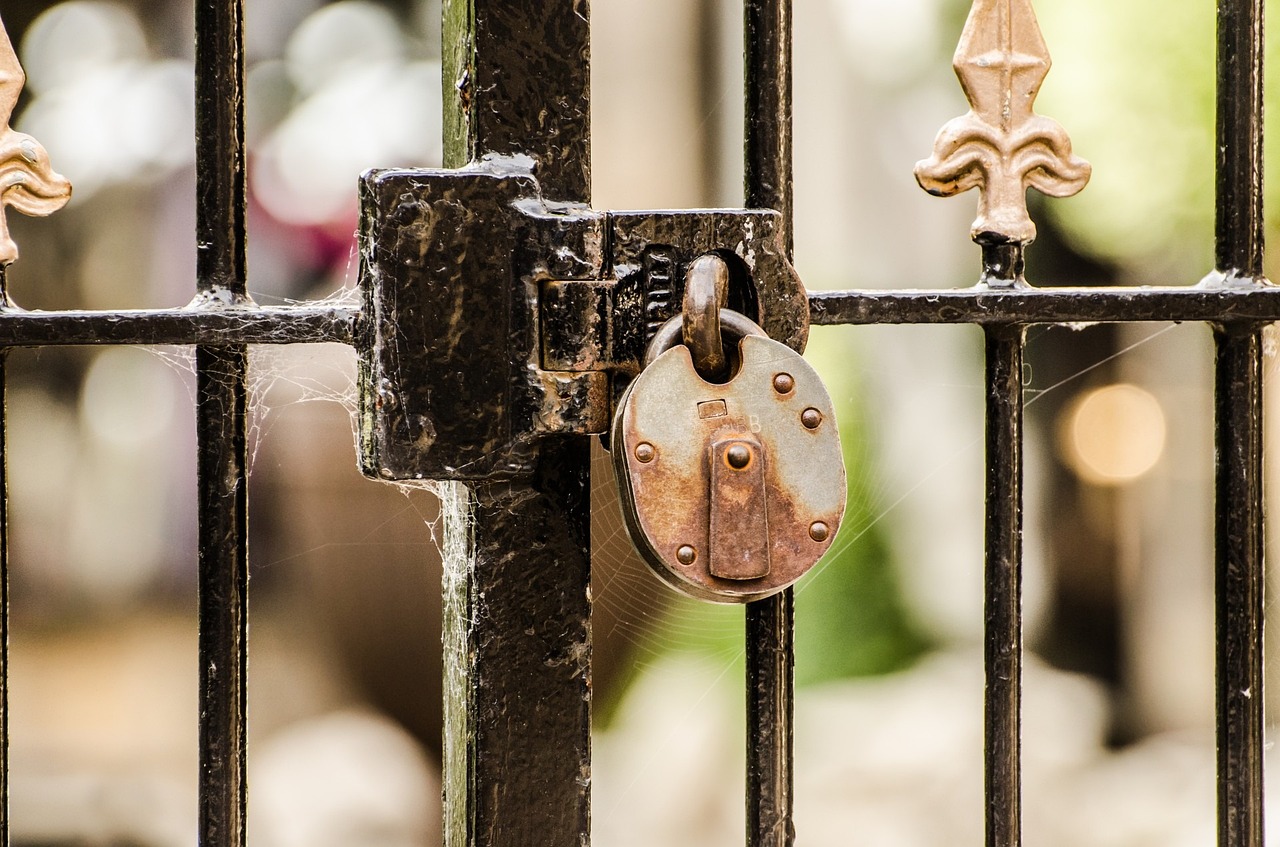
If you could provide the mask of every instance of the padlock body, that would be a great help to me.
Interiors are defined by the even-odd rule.
[[[749,335],[739,341],[739,369],[725,385],[706,382],[697,374],[687,347],[674,346],[645,368],[624,394],[613,423],[611,443],[628,531],[643,558],[666,583],[696,597],[721,602],[746,602],[766,597],[794,583],[820,559],[833,541],[845,508],[846,480],[834,410],[820,378],[798,353],[766,337]]]

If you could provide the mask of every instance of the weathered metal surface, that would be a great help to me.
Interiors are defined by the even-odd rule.
[[[540,300],[541,315],[540,320],[542,352],[541,367],[551,371],[602,371],[610,366],[612,351],[613,284],[605,281],[580,281],[549,280],[542,285]]]
[[[1238,283],[1213,287],[1044,287],[1008,290],[968,289],[873,289],[812,292],[809,296],[812,324],[820,326],[908,323],[955,324],[1280,321],[1280,288],[1270,286],[1242,288]],[[204,308],[104,311],[30,311],[0,308],[0,347],[29,347],[71,345],[226,344],[363,343],[368,322],[362,309],[301,304],[282,307]],[[542,321],[543,368],[550,371],[600,370],[606,368],[614,286],[609,281],[550,281],[543,287],[542,312],[557,319]],[[585,298],[572,303],[560,302],[563,297]],[[587,329],[574,330],[571,322]]]
[[[1217,50],[1216,185],[1215,266],[1218,278],[1234,282],[1246,282],[1263,279],[1264,225],[1263,217],[1264,47],[1264,21],[1263,0],[1221,0],[1218,4]]]
[[[693,260],[704,254],[715,253],[726,262],[729,272],[728,307],[759,323],[769,336],[802,353],[808,338],[808,311],[803,284],[787,257],[779,213],[766,210],[693,210],[689,211],[617,211],[608,213],[611,273],[616,281],[614,331],[614,366],[622,374],[633,374],[654,331],[682,309],[685,272]]]
[[[446,164],[452,166],[491,158],[524,160],[552,199],[586,204],[590,196],[590,129],[589,2],[585,0],[502,0],[444,0],[443,11],[445,30],[460,37],[445,37],[444,84]]]
[[[240,345],[197,347],[198,607],[199,729],[198,842],[209,847],[243,847],[246,840],[247,751],[246,747],[248,635],[247,584],[247,347]],[[210,309],[251,303],[246,287],[243,0],[201,0],[196,5],[197,301]]]
[[[770,573],[770,544],[768,518],[767,454],[759,441],[741,431],[709,445],[708,467],[710,474],[708,511],[710,547],[706,550],[706,567],[712,576],[719,579],[740,581],[762,579]],[[695,562],[686,562],[678,556],[681,565],[691,565]]]
[[[412,193],[400,204],[383,194],[387,208],[398,208],[396,247],[407,261],[405,278],[384,278],[404,325],[415,335],[401,335],[388,314],[370,312],[370,339],[410,345],[383,359],[364,357],[362,368],[394,362],[416,410],[424,386],[442,386],[443,414],[434,420],[462,437],[465,459],[479,471],[485,464],[514,478],[478,482],[446,521],[446,532],[459,540],[447,557],[444,589],[445,661],[444,843],[449,847],[503,847],[536,843],[548,847],[583,847],[590,830],[590,727],[591,655],[589,441],[584,437],[544,436],[532,444],[529,433],[542,402],[535,384],[539,352],[537,288],[550,279],[598,278],[599,242],[588,243],[598,224],[586,209],[590,199],[589,4],[575,0],[444,0],[445,166],[455,168],[486,162],[499,173],[482,182],[496,193],[455,211],[427,202],[416,220]],[[396,470],[427,476],[451,463],[438,452],[394,452]],[[509,174],[532,170],[548,202],[535,190],[523,190],[529,216],[500,207],[506,191],[535,178]],[[449,367],[481,383],[463,386],[474,407],[448,395]],[[461,175],[425,192],[428,200],[476,186]],[[417,227],[438,225],[446,252],[435,250]],[[471,429],[443,415],[492,421]],[[452,319],[475,322],[470,332],[449,326]],[[517,226],[523,238],[484,227]],[[466,340],[494,344],[487,351],[467,349]],[[445,479],[474,473],[459,464]],[[498,445],[495,455],[481,452],[485,440]],[[437,309],[435,324],[419,308]]]
[[[747,847],[790,847],[796,838],[793,817],[794,607],[793,589],[787,589],[774,596],[747,606],[745,632],[746,692],[747,696],[746,747]],[[780,216],[779,226],[786,259],[793,260],[792,63],[792,0],[744,0],[744,202],[748,207],[776,209]]]
[[[196,347],[197,421],[199,620],[198,652],[199,656],[200,843],[228,847],[245,844],[246,757],[247,589],[247,519],[246,400],[243,388],[248,365],[246,348],[241,345],[217,348]]]
[[[984,666],[985,670],[985,745],[986,847],[1019,847],[1021,843],[1021,767],[1022,569],[1022,526],[1023,370],[1025,330],[1022,326],[999,327],[986,330],[986,531]]]
[[[978,187],[981,193],[977,217],[972,228],[972,239],[981,243],[1030,244],[1036,231],[1026,209],[1025,192],[1028,185],[1050,196],[1063,197],[1078,193],[1088,181],[1090,165],[1072,153],[1069,137],[1058,122],[1033,112],[1034,102],[1051,64],[1030,0],[974,0],[953,64],[972,111],[947,123],[937,136],[932,157],[917,164],[915,172],[920,185],[932,194],[949,197]]]
[[[628,530],[645,560],[664,581],[687,594],[720,602],[748,602],[776,593],[802,576],[830,546],[831,534],[817,538],[809,530],[815,521],[835,529],[842,517],[847,489],[833,407],[816,373],[797,353],[765,336],[747,335],[739,340],[735,374],[724,384],[708,383],[696,373],[688,347],[676,346],[656,356],[623,396],[611,434]],[[767,562],[725,562],[755,550],[753,535],[762,528],[767,534]],[[732,446],[746,446],[751,454],[740,469],[733,463]],[[808,409],[821,410],[823,423],[808,428],[801,419]],[[791,390],[783,394],[774,387],[780,372],[792,377]],[[752,469],[761,475],[762,489],[750,485]],[[680,550],[691,546],[697,555],[689,562]],[[655,346],[677,333],[659,335]],[[679,317],[671,323],[678,333]]]
[[[697,257],[713,251],[728,270],[728,302],[762,318],[769,334],[801,350],[807,337],[808,311],[801,282],[783,253],[774,212],[745,210],[606,212],[544,200],[537,181],[518,162],[493,160],[456,171],[374,171],[362,180],[361,277],[370,329],[361,368],[361,460],[365,473],[386,479],[483,479],[527,475],[533,464],[538,439],[549,433],[591,433],[606,429],[610,403],[586,411],[561,390],[569,379],[545,376],[547,372],[607,370],[624,377],[636,374],[651,326],[675,315],[684,293],[684,272]],[[577,381],[596,389],[599,379]]]
[[[455,171],[377,171],[362,179],[361,275],[370,327],[369,346],[361,352],[361,460],[365,473],[386,479],[475,479],[528,476],[536,462],[536,442],[547,421],[545,387],[537,367],[540,357],[538,290],[545,279],[599,278],[603,271],[604,217],[583,208],[566,209],[543,202],[536,180],[513,162],[493,163]]]
[[[1220,844],[1262,844],[1262,665],[1261,324],[1280,318],[1280,293],[1262,279],[1261,0],[1224,0],[1219,5],[1218,268],[1207,286],[1178,288],[832,292],[810,297],[814,323],[977,323],[990,327],[989,425],[988,742],[989,842],[1017,843],[1018,622],[1017,585],[1020,344],[1020,324],[1104,321],[1207,321],[1218,325],[1218,699]],[[503,337],[500,358],[521,397],[519,424],[539,433],[591,427],[605,370],[631,375],[648,335],[676,311],[687,262],[703,248],[677,233],[646,241],[616,267],[603,250],[598,264],[558,252],[589,218],[609,243],[616,221],[587,210],[585,3],[455,1],[445,12],[465,24],[465,37],[446,40],[455,60],[444,84],[456,98],[450,164],[488,160],[474,170],[536,178],[552,202],[523,196],[521,246],[500,286],[474,293],[459,287],[464,303],[509,298],[476,318],[497,317],[538,333]],[[587,701],[590,682],[583,440],[548,437],[538,442],[511,480],[480,483],[467,497],[468,514],[458,521],[471,544],[456,583],[445,587],[457,638],[451,649],[455,751],[449,761],[452,844],[581,844],[588,827]],[[243,844],[244,681],[244,344],[340,341],[372,348],[362,311],[321,305],[257,310],[244,293],[239,2],[197,4],[200,53],[200,307],[144,312],[30,312],[0,308],[0,345],[199,343],[201,564],[201,844]],[[786,845],[792,840],[790,738],[792,593],[785,591],[750,606],[747,615],[749,844]],[[773,226],[784,259],[790,239],[790,4],[784,0],[748,0],[748,206],[780,210]],[[742,282],[750,248],[730,257],[733,306],[762,318],[804,305],[784,298],[773,307]],[[1012,238],[983,251],[987,285],[1020,280],[1020,251]],[[0,202],[19,207],[33,183],[9,184]],[[7,748],[4,666],[0,663],[0,750]],[[543,123],[529,110],[547,107],[534,88],[560,87]],[[1004,49],[1007,76],[1037,73]],[[0,140],[12,161],[31,162],[29,152]],[[672,228],[703,226],[695,213]],[[806,527],[813,540],[825,534],[815,521]],[[515,71],[492,68],[493,56]],[[736,251],[718,242],[705,249]]]
[[[270,307],[243,306],[232,308],[211,308],[206,305],[179,309],[107,311],[26,311],[14,308],[0,309],[0,347],[22,347],[72,345],[205,345],[323,343],[332,342],[354,345],[360,340],[364,326],[363,313],[356,309],[321,305]]]
[[[577,471],[588,458],[588,439],[559,437],[542,444],[536,474],[526,481],[474,483],[460,511],[447,514],[451,531],[470,538],[463,555],[446,555],[444,593],[445,630],[445,844],[454,847],[504,847],[527,844],[581,847],[589,831],[591,651],[589,583],[589,491],[587,478]]]
[[[728,361],[724,350],[720,319],[721,310],[727,308],[730,279],[729,267],[721,256],[709,254],[697,258],[690,264],[685,276],[685,288],[682,300],[682,335],[684,344],[690,349],[695,368],[704,379],[717,382],[723,381],[728,376]]]
[[[1217,667],[1216,682],[1219,844],[1223,847],[1262,847],[1265,833],[1264,818],[1264,592],[1265,588],[1263,470],[1263,327],[1253,324],[1233,324],[1220,328],[1217,335],[1215,414],[1216,439],[1215,575]]]
[[[1280,288],[1256,286],[1245,289],[1237,286],[1144,288],[1015,288],[1003,289],[983,287],[965,289],[877,290],[813,292],[810,296],[813,325],[933,323],[938,324],[1004,324],[1185,321],[1280,321]]]
[[[1263,443],[1264,323],[1234,320],[1218,324],[1215,381],[1215,536],[1217,803],[1218,844],[1222,847],[1260,847],[1265,843],[1264,764],[1264,588],[1266,584]],[[1250,300],[1273,296],[1276,290],[1264,278],[1263,151],[1264,10],[1262,0],[1222,0],[1218,3],[1216,232],[1215,271],[1210,279],[1247,294]]]
[[[43,216],[51,214],[64,206],[70,198],[72,189],[70,182],[52,169],[47,151],[31,136],[13,130],[9,124],[25,83],[25,75],[4,25],[0,23],[0,134],[0,266],[10,264],[19,257],[18,247],[10,235],[5,216],[5,207],[11,207],[27,215]]]
[[[604,372],[539,371],[537,375],[540,382],[539,395],[543,402],[534,421],[534,432],[545,434],[604,434],[609,428],[609,379]]]
[[[643,368],[647,369],[662,355],[681,342],[684,330],[684,315],[679,315],[668,320],[653,336],[646,350],[643,360]],[[739,339],[749,336],[768,337],[760,326],[736,311],[728,309],[722,309],[719,314],[719,321],[722,331],[727,330],[732,337]]]

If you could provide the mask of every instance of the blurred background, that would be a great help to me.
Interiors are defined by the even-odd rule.
[[[1026,761],[1024,797],[1027,838],[1046,845],[1205,845],[1213,835],[1212,338],[1204,326],[1135,325],[1032,328],[1025,381],[1028,410]],[[8,419],[12,497],[12,822],[15,845],[189,845],[195,832],[196,718],[193,388],[190,349],[46,349],[12,354]],[[800,845],[980,843],[982,828],[982,336],[974,327],[815,328],[809,348],[838,405],[850,476],[850,510],[831,554],[798,588],[797,822]],[[355,468],[352,428],[354,355],[342,346],[255,349],[252,365],[250,764],[250,838],[255,847],[436,844],[439,840],[439,515],[430,492],[366,482]],[[46,221],[9,216],[24,258],[8,273],[14,299],[26,309],[181,306],[194,292],[193,8],[176,0],[5,2],[0,12],[30,77],[14,125],[38,138],[76,189],[71,206]],[[353,295],[357,175],[367,167],[440,164],[439,0],[247,0],[250,291],[260,304]],[[1214,4],[1208,0],[1040,0],[1036,7],[1054,60],[1038,109],[1060,120],[1095,170],[1091,186],[1073,200],[1032,203],[1040,234],[1027,259],[1033,284],[1195,284],[1212,268]],[[961,0],[806,0],[795,5],[796,256],[809,288],[967,287],[978,279],[979,251],[967,238],[976,198],[936,201],[917,189],[911,172],[944,122],[967,109],[949,62],[969,5]],[[633,559],[602,460],[593,491],[596,709],[594,839],[602,847],[742,844],[742,611],[681,601]],[[741,5],[731,0],[597,0],[593,5],[594,206],[604,209],[741,205]]]

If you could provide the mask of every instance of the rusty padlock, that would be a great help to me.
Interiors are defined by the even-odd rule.
[[[797,352],[767,337],[761,328],[737,312],[719,308],[715,323],[737,343],[736,369],[722,382],[709,381],[698,373],[690,347],[680,343],[682,328],[688,338],[689,316],[678,315],[660,329],[646,352],[645,367],[625,392],[612,424],[611,443],[628,531],[639,552],[659,577],[675,588],[700,599],[736,603],[762,599],[794,583],[828,550],[843,515],[846,498],[845,472],[833,407],[819,376]]]

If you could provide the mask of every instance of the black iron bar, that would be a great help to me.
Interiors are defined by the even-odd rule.
[[[986,437],[987,465],[986,490],[985,649],[985,782],[987,847],[1017,847],[1021,842],[1020,740],[1022,637],[1021,610],[1022,554],[1022,383],[1025,328],[1019,326],[987,328],[986,333]]]
[[[1217,326],[1215,555],[1217,764],[1218,772],[1218,844],[1222,847],[1261,847],[1264,841],[1263,707],[1263,588],[1265,580],[1263,482],[1262,323],[1229,319]],[[1216,273],[1229,287],[1239,287],[1252,303],[1273,293],[1263,278],[1263,0],[1219,0],[1218,27]]]
[[[202,847],[243,847],[246,839],[246,773],[247,561],[246,398],[247,346],[196,347],[197,423],[199,639],[199,806],[198,839]],[[243,108],[243,0],[197,0],[196,11],[197,280],[199,296],[212,309],[220,305],[237,308],[247,304]]]
[[[0,347],[24,347],[107,344],[130,345],[205,345],[282,344],[331,342],[355,344],[362,330],[363,316],[358,309],[300,305],[287,307],[243,308],[189,308],[142,311],[0,311]]]
[[[794,670],[794,591],[790,588],[774,596],[747,605],[745,632],[747,713],[747,763],[746,794],[748,847],[790,847],[796,838],[793,817],[794,769],[793,754]],[[749,208],[770,208],[781,212],[783,236],[789,258],[793,253],[792,80],[792,0],[745,0],[745,202]]]
[[[1263,594],[1265,579],[1263,560],[1262,412],[1262,332],[1256,325],[1228,325],[1217,332],[1216,395],[1216,595],[1218,803],[1219,845],[1234,847],[1261,847],[1264,838],[1263,775]]]
[[[746,617],[747,689],[747,802],[749,847],[791,845],[795,837],[792,815],[793,779],[794,592],[788,589],[772,597],[748,605]]]
[[[809,295],[812,325],[931,324],[1017,324],[1119,322],[1173,322],[1280,321],[1280,287],[1250,288],[1231,286],[1210,288],[1191,287],[1147,288],[904,289],[813,292]],[[230,344],[359,343],[366,317],[358,308],[303,304],[293,306],[222,309],[196,308],[108,311],[0,311],[0,348],[104,344]]]
[[[247,357],[245,347],[214,348],[197,346],[197,417],[199,508],[199,561],[200,761],[200,844],[212,847],[241,847],[245,842],[245,676],[247,668],[247,612],[245,380]]]
[[[1263,268],[1263,0],[1218,0],[1217,84],[1216,267],[1225,277],[1249,282],[1262,277]]]
[[[745,200],[747,208],[773,209],[781,213],[784,224],[784,239],[788,255],[793,253],[792,69],[792,0],[745,0],[745,138],[744,161]]]
[[[809,294],[812,325],[875,324],[1012,324],[1116,322],[1265,321],[1280,320],[1280,288],[1218,287],[1122,288],[996,288],[834,291]]]
[[[589,833],[591,644],[590,638],[589,439],[574,437],[539,442],[532,474],[472,484],[465,514],[453,514],[445,532],[462,531],[470,542],[465,561],[446,561],[445,608],[445,843],[453,847],[503,847],[517,844],[580,847]],[[533,162],[543,195],[551,200],[586,204],[590,202],[590,4],[584,0],[444,0],[445,165],[459,168],[472,159],[511,156]],[[509,302],[511,278],[499,275],[472,283],[490,286],[492,304]],[[524,337],[530,311],[523,305],[507,319],[511,337]],[[505,353],[526,362],[529,351],[513,343]]]
[[[1120,322],[1173,322],[1280,321],[1280,287],[1231,287],[1118,288],[928,289],[829,291],[810,293],[811,323],[820,326],[888,324],[1018,324]],[[230,344],[359,343],[366,317],[358,308],[302,304],[295,306],[221,309],[199,308],[108,311],[0,311],[0,348],[105,344]]]

